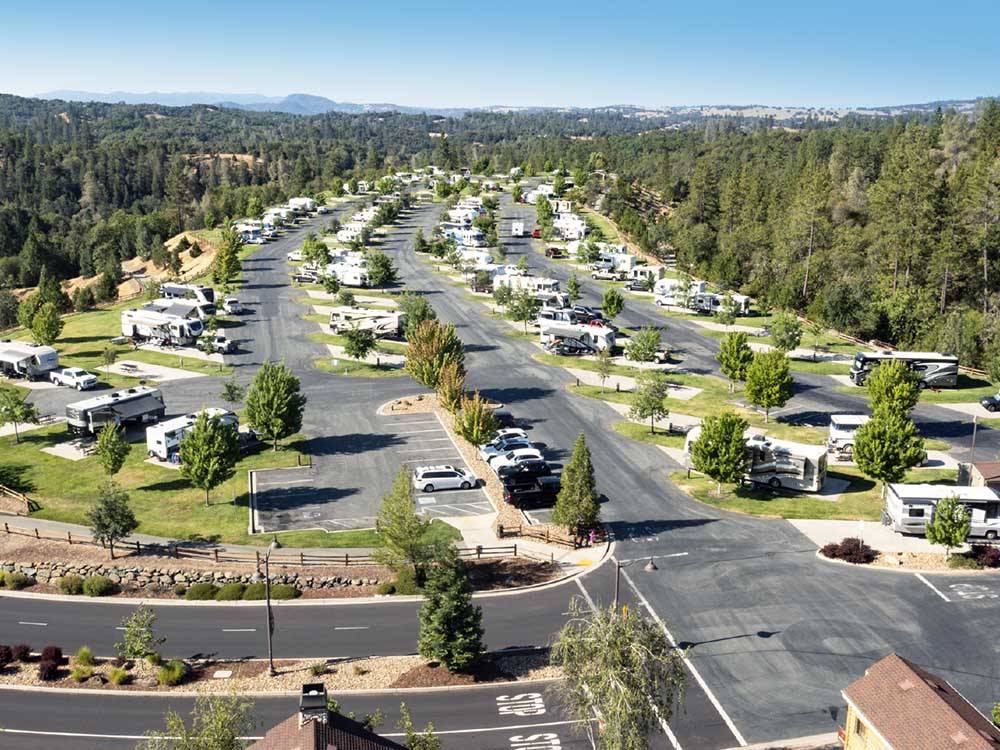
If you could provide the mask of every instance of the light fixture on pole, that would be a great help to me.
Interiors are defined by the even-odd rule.
[[[269,676],[274,677],[276,674],[273,657],[273,647],[272,643],[274,628],[274,620],[271,607],[270,586],[269,561],[271,553],[276,550],[282,547],[275,535],[265,553],[264,560],[265,571],[263,578],[265,586],[265,596],[267,625],[266,630],[267,634],[268,670]],[[260,582],[261,578],[259,570],[252,579],[255,583]]]
[[[614,610],[617,611],[619,604],[619,597],[621,574],[622,569],[630,566],[638,562],[642,562],[645,558],[639,558],[623,562],[621,562],[614,558],[611,558],[615,561],[616,569],[614,591]],[[659,569],[654,562],[651,555],[642,569],[646,572],[654,572]]]

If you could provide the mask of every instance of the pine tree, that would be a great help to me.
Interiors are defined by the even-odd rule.
[[[700,433],[690,447],[693,467],[717,482],[717,493],[721,495],[721,483],[737,483],[741,481],[746,471],[748,460],[744,435],[748,425],[746,421],[732,412],[725,412],[716,416],[705,417],[700,427]]]
[[[426,538],[431,523],[417,514],[410,474],[406,467],[402,465],[390,490],[382,499],[376,518],[377,546],[372,555],[376,561],[388,566],[398,574],[405,569],[413,569],[418,585],[422,584],[424,570],[435,551]]]
[[[454,324],[443,324],[436,320],[425,320],[414,329],[407,343],[405,369],[413,378],[429,388],[436,389],[443,369],[447,364],[454,364],[464,372],[465,346],[457,335]]]
[[[101,488],[96,502],[87,513],[87,523],[95,540],[108,546],[111,559],[114,559],[114,544],[126,538],[137,528],[138,523],[129,504],[129,495],[121,487],[109,480]]]
[[[198,415],[194,424],[185,434],[180,446],[181,465],[180,474],[195,486],[205,491],[205,504],[209,505],[210,491],[234,476],[236,465],[239,459],[239,441],[237,431],[231,424],[224,423],[216,416],[210,416],[203,410]]]
[[[570,460],[564,468],[561,477],[561,485],[553,511],[553,522],[571,529],[576,536],[595,527],[599,522],[600,509],[591,456],[583,433],[580,434],[574,444]]]
[[[722,372],[729,380],[729,392],[735,391],[735,382],[745,380],[747,371],[755,355],[748,344],[747,334],[743,332],[730,332],[725,335],[720,344],[720,350],[716,357]]]
[[[457,556],[454,548],[448,548],[449,552],[430,570],[424,590],[425,601],[419,612],[419,623],[418,653],[425,658],[439,661],[451,671],[465,670],[475,664],[484,654],[482,618],[481,608],[473,604],[472,593],[465,565]]]
[[[255,375],[248,390],[246,398],[246,418],[249,425],[266,439],[273,442],[273,449],[277,452],[279,439],[290,436],[301,429],[303,414],[307,398],[300,393],[300,380],[281,362],[265,361]]]
[[[649,420],[650,433],[655,435],[655,421],[668,417],[669,411],[663,402],[669,394],[669,385],[666,377],[662,372],[654,370],[646,370],[640,372],[636,380],[636,388],[632,400],[632,406],[629,412],[629,417],[638,420]]]
[[[949,557],[952,548],[960,547],[967,539],[971,525],[970,512],[954,495],[940,499],[935,506],[932,517],[925,527],[925,536],[929,543],[945,546],[945,560]]]
[[[118,473],[123,466],[130,451],[130,447],[123,434],[123,429],[113,422],[107,422],[98,434],[95,452],[102,467],[107,475],[111,477]]]
[[[757,352],[747,369],[745,391],[745,396],[750,403],[764,409],[766,424],[769,420],[769,412],[771,408],[783,406],[793,395],[792,379],[786,354],[779,350],[773,350],[766,352]]]
[[[875,410],[872,417],[856,431],[853,447],[853,458],[859,470],[867,476],[884,484],[901,481],[909,469],[919,464],[924,458],[923,440],[913,422],[902,412],[884,409]]]

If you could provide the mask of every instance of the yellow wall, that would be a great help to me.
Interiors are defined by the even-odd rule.
[[[845,725],[845,734],[846,742],[844,750],[892,750],[889,746],[880,739],[864,720],[860,718],[860,723],[865,730],[861,733],[857,732],[859,721],[859,717],[852,706],[848,705],[848,710]]]

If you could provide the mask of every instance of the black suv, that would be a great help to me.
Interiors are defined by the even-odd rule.
[[[578,340],[571,339],[553,341],[545,347],[548,352],[560,356],[579,356],[589,354],[593,354],[597,351],[592,347]]]
[[[560,488],[560,477],[548,475],[533,477],[524,477],[515,475],[503,478],[504,499],[516,507],[537,506],[549,505],[555,502]]]
[[[1000,393],[982,397],[979,402],[984,408],[991,412],[995,412],[1000,410]]]
[[[546,461],[542,459],[530,459],[517,464],[500,466],[497,470],[497,474],[501,481],[503,482],[509,479],[523,480],[532,479],[542,476],[547,476],[551,474],[551,470]]]

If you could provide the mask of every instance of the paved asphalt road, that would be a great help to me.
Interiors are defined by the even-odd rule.
[[[608,496],[602,512],[619,541],[617,555],[623,559],[660,555],[658,572],[644,573],[640,564],[624,572],[637,585],[637,607],[645,601],[688,651],[696,675],[687,708],[692,721],[680,741],[683,748],[718,748],[736,744],[737,734],[749,742],[831,731],[842,718],[839,690],[858,676],[871,661],[894,649],[947,678],[984,710],[996,700],[995,649],[987,635],[996,619],[1000,577],[976,577],[983,590],[968,590],[968,579],[953,575],[919,577],[891,571],[854,570],[817,561],[814,546],[787,523],[735,515],[696,504],[666,480],[673,464],[655,447],[623,440],[607,428],[621,417],[603,403],[570,395],[564,388],[572,380],[563,370],[533,361],[534,344],[507,336],[508,324],[491,318],[412,254],[412,232],[434,225],[440,207],[424,205],[415,208],[381,245],[395,258],[407,287],[426,292],[442,319],[456,324],[469,349],[470,384],[509,404],[516,414],[530,420],[534,434],[558,461],[580,431],[587,432],[600,487]],[[318,346],[304,338],[307,326],[284,300],[289,288],[260,280],[252,263],[247,271],[261,302],[261,317],[247,365],[268,355],[294,363],[310,401],[305,432],[314,438],[322,456],[338,456],[377,431],[372,415],[377,404],[417,388],[405,378],[379,381],[332,377],[307,368]],[[355,652],[407,652],[415,637],[413,604],[389,603],[366,607],[281,607],[278,612],[280,653],[347,655]],[[63,634],[65,647],[87,640],[99,651],[110,642],[125,605],[33,602],[5,598],[0,613],[0,628],[36,642]],[[483,601],[490,646],[543,644],[558,625],[573,584],[547,592]],[[221,634],[226,624],[262,619],[257,608],[235,610],[162,608],[163,625],[175,652],[262,653],[261,634]],[[804,387],[792,404],[825,413],[859,410],[860,401],[830,388],[830,379],[795,374]],[[684,366],[710,371],[715,343],[681,320],[667,319],[667,341],[683,352]],[[189,403],[177,411],[196,407],[218,381],[208,378],[165,386],[169,406]],[[942,417],[938,408],[921,406],[916,414],[926,432],[966,445],[962,428]],[[365,449],[357,465],[391,478],[396,468],[388,451]],[[651,305],[630,300],[621,320],[627,325],[665,322]],[[605,602],[612,587],[608,565],[584,580],[592,599]],[[367,624],[373,629],[342,639],[331,629],[330,612],[339,621]],[[276,243],[260,251],[261,272],[288,249]],[[979,442],[995,451],[996,432],[983,431]],[[44,724],[41,701],[32,703],[35,725]],[[504,231],[513,213],[524,208],[504,206]],[[513,262],[528,245],[509,244]],[[534,251],[528,258],[534,267],[547,263]],[[53,623],[45,627],[14,624],[31,621]],[[557,276],[565,267],[549,264]],[[340,477],[336,486],[353,486]]]

